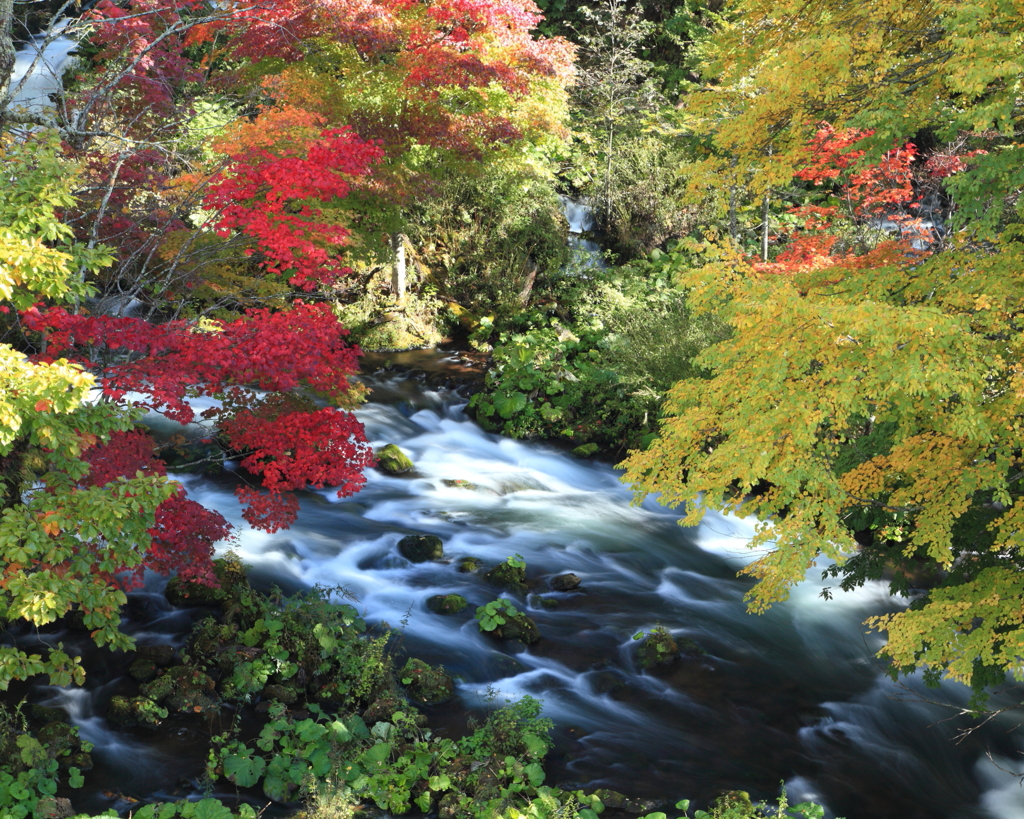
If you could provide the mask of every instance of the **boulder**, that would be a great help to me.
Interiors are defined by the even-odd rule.
[[[679,655],[679,647],[667,630],[662,627],[657,627],[643,637],[638,652],[638,659],[641,667],[647,668],[670,663],[677,659]]]
[[[399,672],[398,677],[406,688],[407,693],[412,699],[425,704],[435,704],[450,699],[454,693],[454,684],[450,675],[440,666],[432,666],[418,659],[410,658]]]
[[[397,445],[388,444],[375,452],[378,469],[390,475],[399,475],[409,472],[414,468],[414,464],[409,458]]]
[[[127,671],[131,677],[141,683],[147,682],[153,679],[157,674],[157,665],[150,660],[140,657],[135,659]]]
[[[459,595],[452,594],[448,595],[436,595],[429,598],[426,603],[428,609],[433,613],[445,615],[458,613],[465,609],[467,605],[466,599]]]
[[[175,650],[174,646],[167,644],[160,644],[149,646],[139,646],[136,653],[138,659],[145,659],[153,663],[158,666],[168,666],[174,661],[175,655]]]
[[[525,565],[514,565],[507,561],[496,566],[485,574],[485,579],[496,586],[517,592],[525,592]]]
[[[472,557],[465,557],[460,559],[458,566],[458,571],[462,573],[477,573],[482,567],[482,563],[479,559]]]
[[[513,616],[505,615],[506,622],[489,632],[500,639],[509,640],[518,640],[526,644],[531,644],[540,639],[540,632],[535,622],[529,617],[521,612]]]
[[[401,539],[398,543],[398,549],[401,555],[410,561],[416,563],[438,560],[443,557],[443,543],[439,537],[431,535],[409,535]]]
[[[108,722],[113,726],[119,728],[146,727],[157,727],[162,719],[167,717],[168,711],[161,707],[153,700],[145,696],[131,698],[119,695],[113,697],[110,701],[106,716]]]
[[[578,588],[582,582],[579,576],[573,573],[567,573],[550,578],[550,584],[551,588],[556,591],[566,592]]]
[[[263,691],[264,698],[276,700],[286,705],[290,705],[297,701],[297,694],[291,687],[274,684],[266,685]]]

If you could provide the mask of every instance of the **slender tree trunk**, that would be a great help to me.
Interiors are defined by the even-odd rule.
[[[392,243],[394,254],[394,262],[392,274],[392,290],[399,305],[404,304],[406,289],[406,267],[405,244],[405,234],[397,233],[392,236]]]
[[[764,262],[768,262],[769,225],[769,195],[766,193],[763,200],[762,207],[762,222],[761,245],[761,255]]]
[[[16,58],[16,51],[13,42],[14,0],[0,0],[0,122],[3,118],[3,110],[6,106],[5,103]]]

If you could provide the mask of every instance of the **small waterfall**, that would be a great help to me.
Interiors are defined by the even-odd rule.
[[[38,35],[18,50],[10,86],[15,93],[11,105],[37,112],[53,106],[51,95],[59,94],[62,89],[61,77],[70,57],[70,53],[78,44],[70,37],[59,34],[46,43],[47,35]],[[57,25],[56,31],[62,31],[70,21],[65,20]]]

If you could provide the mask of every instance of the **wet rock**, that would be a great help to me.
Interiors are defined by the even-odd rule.
[[[79,752],[70,757],[68,761],[68,766],[77,768],[83,773],[92,769],[94,765],[91,754],[84,752]]]
[[[34,814],[49,819],[68,819],[75,816],[77,812],[73,808],[69,799],[61,797],[43,797],[39,802]]]
[[[518,640],[529,645],[540,639],[540,632],[535,622],[529,617],[522,613],[510,616],[506,615],[506,623],[498,626],[490,633],[501,639],[513,641]]]
[[[480,489],[478,485],[462,479],[444,479],[442,482],[445,487],[464,489],[471,491],[476,491]]]
[[[628,814],[639,814],[646,813],[657,807],[659,802],[652,800],[628,797],[616,791],[608,789],[599,789],[593,793],[599,798],[606,808],[610,808]]]
[[[191,581],[184,581],[176,576],[170,580],[165,590],[165,595],[171,604],[177,606],[206,606],[211,607],[226,605],[237,599],[241,592],[249,587],[249,582],[243,565],[237,558],[218,558],[213,561],[214,571],[219,587],[215,588]]]
[[[224,671],[230,671],[235,663],[235,659],[227,649],[235,644],[239,629],[236,624],[220,624],[211,618],[207,618],[196,625],[189,639],[188,646],[188,653],[194,662],[201,664],[215,664],[220,665],[223,660]]]
[[[525,565],[521,560],[510,559],[497,565],[485,574],[485,579],[495,585],[512,591],[521,592],[525,591]]]
[[[134,679],[142,683],[152,680],[157,674],[157,668],[156,664],[149,660],[142,658],[137,658],[131,665],[128,670],[129,675]]]
[[[387,721],[391,720],[393,714],[397,711],[402,710],[403,702],[391,693],[379,698],[369,705],[363,712],[361,716],[364,722],[369,726],[381,721]]]
[[[556,591],[565,592],[578,588],[581,583],[581,579],[575,573],[567,573],[565,574],[556,576],[550,579],[550,584],[551,588]]]
[[[427,704],[434,704],[446,701],[454,695],[454,684],[450,675],[440,666],[432,666],[418,659],[410,658],[399,672],[398,676],[410,697],[419,702]]]
[[[406,473],[414,469],[414,464],[404,452],[396,444],[388,444],[375,452],[379,469],[389,475],[397,475]]]
[[[214,692],[215,686],[213,679],[204,673],[188,666],[178,666],[172,668],[153,681],[142,686],[140,692],[157,703],[166,705],[169,709],[177,711],[204,711],[213,710],[219,706],[219,700]]]
[[[410,561],[416,563],[438,560],[443,557],[443,543],[439,537],[431,535],[411,535],[402,538],[398,543],[398,549],[401,555]]]
[[[264,698],[276,700],[286,705],[292,705],[298,698],[296,692],[290,687],[281,685],[271,684],[265,687],[263,691]]]
[[[144,696],[131,698],[119,695],[113,697],[109,704],[106,716],[107,721],[113,726],[119,728],[146,727],[157,727],[162,719],[166,718],[168,713],[166,709],[158,705],[153,699]]]
[[[150,661],[156,665],[161,667],[170,665],[175,660],[175,650],[174,646],[167,644],[160,644],[149,646],[142,646],[137,649],[137,658]]]
[[[685,637],[680,637],[676,641],[680,654],[686,657],[698,657],[707,656],[707,651],[691,638]]]
[[[466,599],[459,595],[452,594],[448,595],[436,595],[429,598],[426,603],[428,609],[433,613],[445,615],[458,613],[465,609],[467,605]]]
[[[29,705],[28,714],[31,719],[37,722],[45,724],[56,722],[71,722],[68,713],[62,709],[49,707],[38,704]]]
[[[56,721],[44,725],[37,733],[37,740],[48,748],[52,756],[59,756],[73,754],[81,748],[81,742],[75,729],[66,722]]]
[[[458,564],[458,571],[462,573],[476,573],[481,569],[483,564],[479,559],[472,557],[462,557]]]
[[[533,594],[528,599],[529,605],[535,608],[542,608],[548,610],[558,609],[562,603],[556,598]]]
[[[638,652],[638,661],[642,668],[649,668],[670,663],[677,659],[679,655],[679,648],[667,630],[661,627],[656,627],[642,639]]]

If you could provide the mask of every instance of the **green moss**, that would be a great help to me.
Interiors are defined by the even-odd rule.
[[[642,639],[638,652],[638,659],[642,668],[650,668],[658,665],[670,663],[679,656],[679,647],[667,630],[659,626],[646,635],[638,635],[633,639]]]
[[[398,549],[401,555],[412,562],[417,563],[441,559],[443,555],[443,543],[439,537],[431,535],[411,535],[403,538],[398,542]]]
[[[414,465],[410,458],[395,444],[388,444],[376,451],[375,455],[378,462],[377,466],[382,471],[391,475],[403,474],[413,470]]]
[[[526,590],[525,579],[525,564],[521,559],[509,558],[510,559],[496,566],[485,574],[487,581],[497,586],[513,591],[522,592]]]
[[[458,566],[458,571],[462,573],[476,573],[481,569],[483,564],[479,559],[472,557],[465,557],[460,559]]]
[[[430,597],[427,601],[427,608],[434,613],[443,615],[458,613],[465,609],[468,604],[465,598],[459,595],[453,594],[449,595],[437,595]]]
[[[403,667],[398,675],[408,694],[411,698],[422,703],[431,704],[442,702],[454,695],[454,686],[451,676],[440,666],[432,666],[418,659],[410,658]]]

